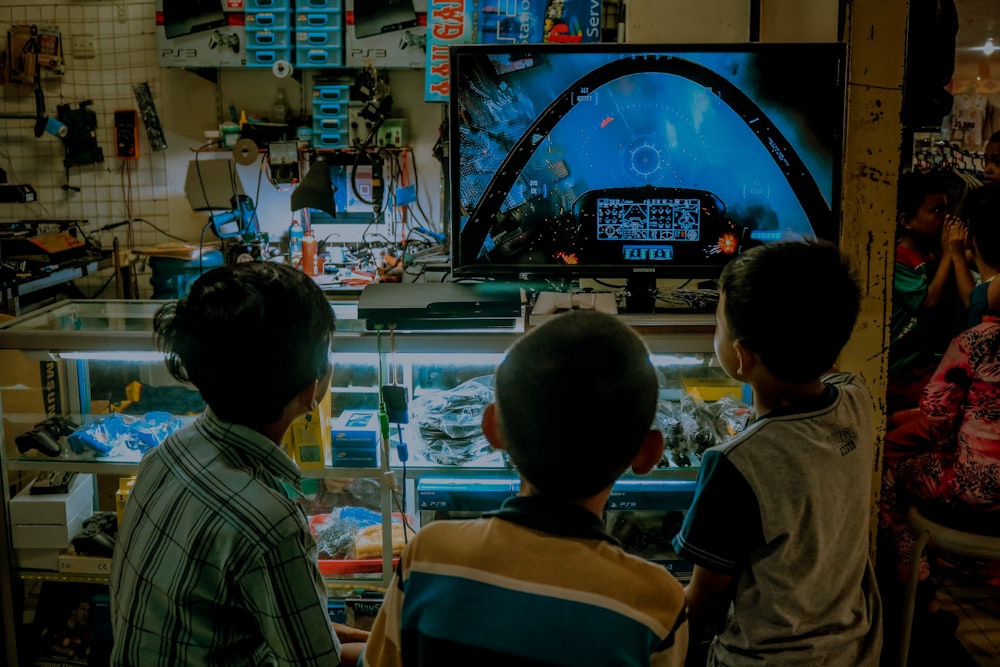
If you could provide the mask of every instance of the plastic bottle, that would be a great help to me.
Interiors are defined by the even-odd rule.
[[[301,258],[303,250],[303,239],[304,235],[303,228],[297,219],[293,221],[289,229],[289,253],[293,264],[296,264],[299,258]]]
[[[279,123],[284,123],[287,115],[287,101],[284,89],[279,88],[273,105],[272,114],[273,115],[272,122]]]
[[[312,235],[311,231],[306,231],[301,241],[302,261],[302,270],[308,275],[317,275],[317,250],[318,244],[316,238]]]

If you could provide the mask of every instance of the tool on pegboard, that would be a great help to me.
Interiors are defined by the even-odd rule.
[[[93,100],[86,100],[79,103],[75,109],[69,104],[62,104],[57,106],[57,113],[59,121],[68,127],[65,136],[61,137],[65,150],[64,166],[68,169],[73,166],[97,163],[105,161],[102,149],[98,146],[96,137],[97,115],[92,109]]]
[[[158,151],[167,149],[167,144],[153,100],[148,83],[144,82],[134,85],[133,89],[141,117],[146,128],[147,137],[152,151]]]
[[[139,157],[138,127],[138,113],[132,109],[122,109],[114,111],[114,123],[117,157],[124,159],[135,159]]]

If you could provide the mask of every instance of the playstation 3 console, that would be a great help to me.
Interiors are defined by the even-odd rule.
[[[358,302],[358,318],[364,320],[367,329],[373,330],[393,328],[413,330],[467,328],[512,328],[521,314],[521,290],[516,284],[496,282],[468,283],[444,282],[422,282],[418,283],[373,283],[363,289]]]

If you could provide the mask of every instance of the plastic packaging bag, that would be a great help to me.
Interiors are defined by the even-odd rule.
[[[415,448],[427,460],[442,465],[459,465],[491,457],[500,462],[504,460],[501,454],[491,448],[481,429],[481,421],[484,408],[494,399],[493,376],[480,376],[461,383],[453,389],[425,394],[412,402],[411,409],[424,444]]]
[[[728,395],[710,404],[689,394],[684,394],[679,401],[661,401],[657,408],[656,425],[664,434],[665,448],[660,465],[682,467],[699,465],[705,449],[720,444],[731,435],[743,430],[749,421],[750,411],[748,406],[732,396]]]
[[[184,425],[183,420],[169,413],[154,411],[141,416],[127,415],[120,413],[105,414],[84,424],[67,438],[73,452],[77,454],[92,452],[99,456],[110,455],[123,458],[135,458],[161,443],[172,433]]]

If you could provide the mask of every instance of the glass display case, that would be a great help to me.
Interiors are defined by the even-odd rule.
[[[321,549],[321,566],[334,600],[383,591],[404,543],[426,521],[486,511],[517,490],[517,475],[501,453],[489,448],[479,429],[479,413],[492,398],[492,372],[508,347],[532,324],[520,318],[509,328],[418,331],[368,331],[352,303],[331,301],[338,322],[334,342],[334,372],[325,416],[330,421],[319,456],[290,451],[303,470],[307,513]],[[80,437],[88,428],[113,419],[155,434],[193,419],[205,407],[197,391],[172,379],[153,341],[152,320],[162,301],[62,301],[0,326],[0,402],[5,511],[0,518],[5,540],[0,559],[10,581],[3,582],[2,612],[9,655],[15,655],[15,639],[32,636],[23,626],[31,612],[24,606],[25,591],[38,581],[106,582],[107,572],[74,570],[65,553],[81,523],[95,512],[116,512],[144,452],[157,444],[129,433],[105,447]],[[629,548],[682,574],[662,534],[687,506],[701,451],[740,426],[747,414],[743,387],[727,379],[711,353],[714,318],[708,314],[627,318],[645,340],[661,378],[661,402],[656,421],[669,445],[660,467],[643,478],[626,478],[606,513],[608,526]],[[52,520],[10,509],[22,502],[36,510],[29,488],[35,479],[79,476],[61,509],[63,525],[46,524],[45,539],[23,540],[30,522]],[[336,539],[346,520],[374,526],[365,550],[344,549]],[[428,504],[428,489],[436,488],[450,498],[473,497],[469,507]],[[376,413],[383,399],[391,420],[389,438],[381,438]],[[267,364],[268,350],[262,350],[249,364]],[[45,502],[50,511],[57,495]]]

